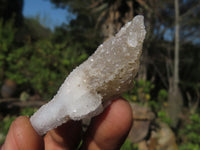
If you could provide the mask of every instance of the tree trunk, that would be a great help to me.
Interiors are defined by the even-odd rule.
[[[179,25],[180,27],[179,20],[179,4],[178,0],[176,0],[174,1],[175,9],[175,45],[174,62],[174,70],[173,79],[169,79],[169,84],[168,101],[168,111],[167,109],[168,114],[171,119],[172,122],[171,123],[172,127],[176,127],[178,123],[181,112],[183,101],[182,95],[179,88],[179,52]]]
[[[173,87],[175,91],[177,90],[179,81],[179,25],[180,27],[179,22],[179,4],[178,0],[175,0],[175,54],[174,58],[175,56],[174,61],[174,76]]]

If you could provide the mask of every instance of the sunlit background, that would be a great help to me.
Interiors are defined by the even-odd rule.
[[[63,24],[68,24],[71,19],[75,18],[76,15],[71,13],[66,9],[59,8],[57,7],[48,0],[24,0],[23,12],[24,17],[29,18],[37,18],[41,24],[49,28],[53,31],[55,27],[60,26]]]
[[[30,115],[42,105],[52,98],[67,75],[77,66],[89,57],[102,42],[113,36],[123,25],[137,15],[144,15],[147,33],[144,45],[141,59],[140,70],[134,82],[134,88],[122,95],[125,98],[130,102],[131,106],[135,108],[133,118],[134,123],[132,129],[121,150],[200,150],[200,58],[200,1],[196,0],[84,0],[0,0],[0,145],[4,142],[8,130],[12,121],[17,117],[21,115]]]

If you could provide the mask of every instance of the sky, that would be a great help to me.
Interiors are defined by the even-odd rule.
[[[73,15],[68,12],[67,9],[56,8],[51,2],[50,4],[50,0],[24,0],[23,15],[26,17],[35,17],[33,18],[39,17],[40,19],[41,24],[45,25],[45,26],[50,28],[51,30],[55,29],[53,28],[60,25],[63,23],[68,23],[73,16]]]

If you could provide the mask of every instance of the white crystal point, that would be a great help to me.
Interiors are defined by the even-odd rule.
[[[30,120],[32,125],[37,132],[41,135],[45,134],[48,131],[62,124],[70,119],[74,120],[78,120],[92,117],[102,112],[104,108],[108,102],[117,96],[131,88],[133,79],[138,71],[139,65],[139,61],[142,49],[143,42],[146,33],[143,20],[143,16],[138,15],[132,21],[127,23],[116,35],[116,36],[109,39],[99,46],[93,55],[88,58],[85,62],[71,72],[62,85],[57,93],[51,101],[43,106],[32,116]]]

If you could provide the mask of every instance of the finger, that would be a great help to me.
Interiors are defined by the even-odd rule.
[[[113,101],[111,105],[100,115],[95,118],[93,120],[91,125],[88,130],[85,141],[83,145],[82,149],[93,150],[100,150],[98,149],[107,150],[112,150],[119,149],[122,144],[127,136],[132,124],[132,113],[129,103],[121,99],[120,99]]]
[[[35,131],[31,125],[28,117],[22,116],[17,118],[16,119],[13,123],[12,123],[6,138],[3,148],[5,150],[38,150],[43,149],[43,141],[42,137],[39,136]]]
[[[82,129],[81,126],[81,122],[75,121],[70,121],[60,126],[59,127],[48,132],[44,139],[45,141],[45,149],[48,150],[66,150],[75,149],[78,144],[79,144],[81,137],[81,133]]]

